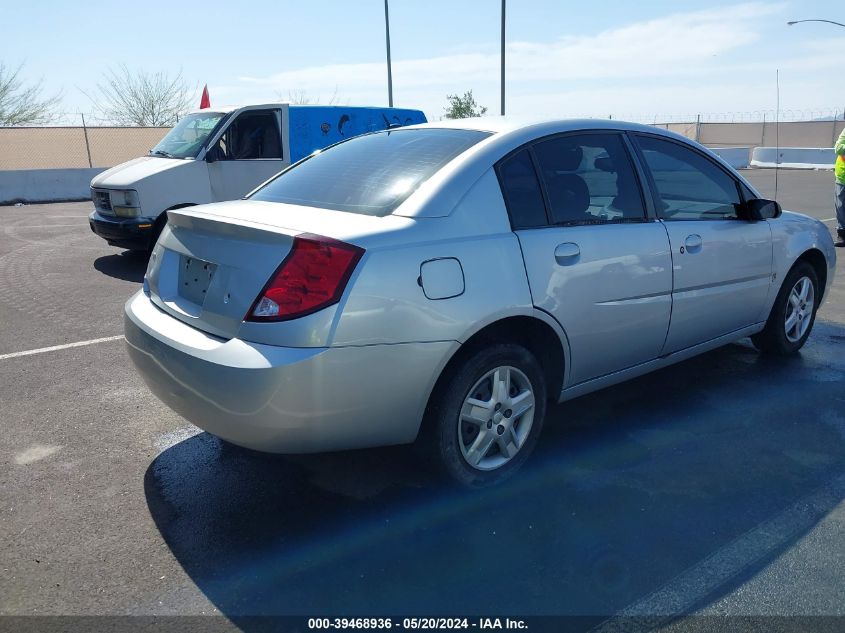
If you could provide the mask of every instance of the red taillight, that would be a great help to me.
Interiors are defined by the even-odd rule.
[[[361,248],[325,237],[313,235],[302,235],[294,238],[293,247],[259,295],[244,320],[249,321],[279,321],[297,318],[310,314],[338,302],[354,269],[364,252]]]

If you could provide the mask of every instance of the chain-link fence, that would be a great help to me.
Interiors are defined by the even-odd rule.
[[[124,127],[111,125],[91,114],[58,113],[50,126],[0,127],[0,170],[67,168],[107,168],[146,154],[169,130],[164,127]],[[611,118],[645,123],[673,131],[712,147],[749,147],[766,146],[797,147],[832,147],[845,125],[843,111],[834,109],[788,110],[717,113],[686,115],[611,116]]]
[[[30,126],[0,127],[0,170],[103,167],[110,167],[146,154],[170,129],[162,127],[125,127],[106,125],[91,125],[90,121],[99,122],[91,115],[75,113],[59,113],[50,126]]]
[[[845,120],[832,121],[798,121],[779,123],[773,122],[745,123],[663,123],[655,126],[675,132],[709,147],[775,147],[832,148],[845,126]]]
[[[722,112],[711,112],[655,114],[630,113],[624,114],[610,114],[611,118],[653,125],[680,123],[773,123],[777,121],[782,122],[811,122],[836,120],[841,121],[845,120],[845,107],[837,108],[798,109],[765,110]]]

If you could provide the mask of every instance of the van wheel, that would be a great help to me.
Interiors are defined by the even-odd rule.
[[[795,353],[804,345],[812,329],[819,303],[818,278],[813,268],[808,262],[800,262],[793,267],[784,280],[763,331],[751,337],[753,345],[762,352],[783,355]]]
[[[535,446],[543,425],[546,408],[546,387],[541,367],[533,354],[521,346],[510,344],[497,344],[473,353],[450,375],[449,380],[427,413],[425,424],[431,434],[429,449],[435,462],[453,479],[464,486],[476,488],[499,483],[514,473],[526,460]]]

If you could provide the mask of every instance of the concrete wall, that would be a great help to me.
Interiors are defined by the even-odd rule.
[[[110,167],[145,154],[162,138],[169,128],[115,127],[57,127],[23,128],[0,128],[0,170],[47,169],[79,167]],[[708,146],[722,148],[753,147],[832,147],[845,125],[844,121],[807,121],[803,122],[782,122],[779,127],[773,122],[757,123],[679,123],[657,124],[656,127],[668,129]]]
[[[774,122],[746,123],[678,123],[660,124],[655,126],[673,131],[710,147],[776,147],[833,147],[839,135],[845,127],[845,121],[806,121],[804,122],[783,122],[778,125]]]
[[[0,204],[16,201],[36,201],[85,199],[89,198],[89,182],[94,175],[107,168],[145,154],[162,138],[169,128],[106,127],[47,127],[43,128],[0,128]],[[656,125],[698,141],[714,149],[735,167],[747,167],[749,149],[779,145],[783,152],[790,148],[831,148],[845,126],[844,121],[809,121],[805,122],[784,122],[778,127],[774,122],[756,123],[673,123]],[[806,165],[823,165],[814,161],[834,160],[829,154],[811,156],[796,154],[781,158],[781,165],[800,165],[803,160],[812,160]],[[769,166],[765,155],[751,166]]]
[[[103,168],[80,168],[78,169],[56,169],[12,170],[0,171],[0,204],[8,204],[16,202],[37,202],[75,200],[85,200],[90,198],[90,182],[93,177],[103,171]]]

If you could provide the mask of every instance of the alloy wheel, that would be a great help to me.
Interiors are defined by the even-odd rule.
[[[804,275],[794,285],[789,295],[786,305],[784,327],[786,338],[793,343],[799,341],[806,333],[811,323],[815,306],[814,299],[814,287],[812,281]]]
[[[469,391],[462,405],[458,421],[458,439],[462,454],[467,463],[475,469],[487,471],[497,469],[513,459],[522,447],[530,433],[533,422],[535,403],[534,391],[529,380],[523,372],[511,366],[500,366],[486,373]]]

